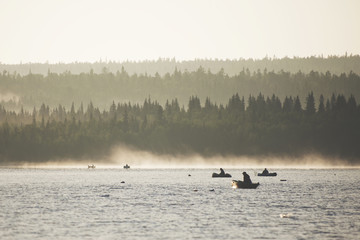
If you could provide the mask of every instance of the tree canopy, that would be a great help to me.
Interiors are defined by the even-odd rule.
[[[360,143],[360,108],[354,96],[346,97],[341,94],[332,94],[330,99],[321,95],[318,105],[314,106],[314,94],[309,92],[303,109],[298,96],[287,96],[282,100],[274,94],[266,98],[262,93],[248,96],[246,104],[245,97],[236,93],[229,97],[226,104],[216,104],[208,96],[203,104],[198,96],[194,95],[188,98],[188,108],[180,107],[177,98],[167,102],[164,106],[149,97],[144,100],[143,104],[119,103],[112,101],[108,110],[101,110],[90,101],[87,106],[71,104],[70,110],[61,105],[51,109],[47,104],[42,104],[40,108],[35,108],[31,111],[23,110],[16,112],[0,107],[0,160],[2,164],[27,161],[40,162],[56,159],[75,158],[106,158],[113,146],[124,144],[158,154],[200,154],[204,156],[226,155],[237,156],[301,156],[312,153],[345,159],[354,164],[359,164],[360,154],[359,141]]]
[[[215,103],[226,105],[229,96],[237,94],[241,96],[254,96],[261,92],[264,97],[271,97],[275,94],[278,98],[283,99],[287,96],[298,96],[299,100],[293,99],[298,104],[304,105],[310,91],[315,96],[323,95],[324,98],[330,98],[333,93],[343,95],[347,98],[353,95],[356,99],[360,99],[360,76],[354,72],[335,74],[311,71],[307,73],[299,71],[295,73],[281,71],[257,70],[252,72],[248,69],[241,69],[234,75],[229,75],[221,69],[216,74],[201,67],[193,71],[181,70],[174,69],[174,72],[162,75],[135,74],[131,75],[123,68],[115,73],[103,70],[100,74],[92,71],[86,73],[74,74],[70,72],[56,73],[49,72],[45,75],[30,73],[24,76],[6,71],[0,73],[0,103],[8,109],[19,111],[23,108],[29,110],[34,107],[39,108],[44,101],[52,108],[60,105],[70,108],[72,103],[79,105],[83,102],[87,103],[91,101],[97,104],[100,110],[108,109],[113,101],[120,102],[130,102],[134,104],[141,104],[145,96],[149,96],[164,105],[167,100],[176,98],[180,107],[188,107],[189,96],[196,96],[201,99],[208,97]],[[318,104],[318,96],[313,103]]]

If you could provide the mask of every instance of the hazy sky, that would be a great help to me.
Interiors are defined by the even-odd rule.
[[[293,56],[327,55],[360,54],[360,0],[157,0],[0,0],[0,63],[39,62],[61,62],[110,60],[116,61],[167,58],[174,57],[178,60],[200,58],[253,58]]]

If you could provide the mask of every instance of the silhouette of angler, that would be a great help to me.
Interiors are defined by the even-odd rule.
[[[243,172],[243,174],[244,180],[243,178],[244,183],[251,184],[252,182],[249,175],[245,172]]]

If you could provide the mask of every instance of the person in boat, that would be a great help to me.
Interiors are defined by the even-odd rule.
[[[220,169],[220,175],[225,175],[225,173],[223,169],[221,167]]]
[[[262,173],[263,174],[265,175],[269,174],[269,171],[265,168]]]
[[[249,175],[245,172],[243,172],[243,179],[244,183],[249,184],[253,183],[252,182]]]

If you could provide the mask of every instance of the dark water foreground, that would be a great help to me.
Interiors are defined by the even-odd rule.
[[[360,169],[271,169],[278,173],[278,177],[256,177],[255,173],[258,169],[225,169],[234,177],[229,179],[211,178],[212,172],[218,172],[218,169],[169,169],[153,170],[132,168],[128,170],[120,169],[88,169],[85,165],[83,169],[0,169],[0,239],[358,239],[360,232]],[[231,189],[231,179],[241,179],[243,170],[248,172],[254,182],[260,182],[258,189]]]

